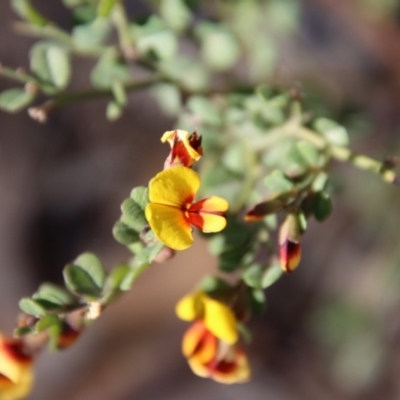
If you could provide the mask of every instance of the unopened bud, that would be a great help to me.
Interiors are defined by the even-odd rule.
[[[280,257],[280,264],[282,269],[287,273],[293,272],[298,266],[300,262],[301,258],[301,232],[299,219],[296,214],[288,214],[285,220],[280,228],[279,235]]]

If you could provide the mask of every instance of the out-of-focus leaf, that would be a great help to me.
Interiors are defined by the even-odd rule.
[[[326,191],[321,191],[317,193],[316,193],[313,199],[313,212],[314,216],[317,220],[321,222],[327,219],[331,213],[332,211],[332,203],[331,199],[329,195]]]
[[[121,0],[100,0],[98,5],[97,12],[97,13],[99,17],[105,18],[109,16],[115,4],[119,2]]]
[[[209,22],[205,22],[198,25],[196,32],[200,39],[202,46],[201,50],[203,59],[209,67],[217,71],[225,71],[231,69],[239,59],[241,50],[240,47],[239,42],[231,31],[225,27],[219,24],[214,24]]]
[[[161,0],[160,7],[160,12],[161,16],[168,25],[170,27],[174,30],[178,32],[182,32],[188,27],[191,22],[192,16],[190,9],[186,5],[184,0]]]
[[[335,145],[343,146],[347,146],[349,142],[348,135],[346,129],[342,126],[331,120],[326,118],[319,118],[314,121],[314,129],[323,135],[324,135],[327,140],[331,143]]]
[[[45,26],[49,21],[40,13],[33,6],[29,0],[12,0],[11,5],[14,10],[18,15],[34,25],[41,26]]]
[[[188,109],[193,112],[198,119],[200,123],[202,123],[219,126],[223,122],[219,111],[215,105],[207,98],[203,96],[193,96],[188,100],[187,105]]]
[[[119,82],[121,84],[128,82],[130,79],[130,75],[128,67],[117,59],[114,54],[107,54],[101,58],[92,71],[90,77],[92,82],[94,86],[101,88],[111,88],[115,82]]]
[[[261,287],[264,289],[270,286],[276,282],[282,275],[283,271],[278,262],[276,262],[268,267],[268,268],[264,270],[261,280]]]
[[[120,104],[119,104],[115,101],[110,101],[107,106],[106,111],[106,116],[107,120],[112,121],[114,121],[120,118],[122,114],[123,110]]]
[[[40,319],[36,324],[35,328],[36,332],[40,333],[52,326],[60,323],[60,320],[58,316],[53,314],[52,315],[48,315]]]
[[[13,89],[9,89],[4,91],[0,93],[0,109],[10,112],[17,112],[23,109],[31,104],[35,98],[33,94],[28,92],[21,88],[15,88]]]
[[[209,76],[205,68],[199,63],[186,57],[181,56],[177,56],[165,61],[159,66],[163,73],[170,77],[175,81],[179,82],[181,86],[190,91],[198,91],[205,90],[208,86],[209,80]]]
[[[39,42],[32,47],[30,54],[30,63],[31,69],[35,74],[44,84],[60,89],[65,88],[69,82],[71,71],[69,55],[68,51],[62,47],[48,42]]]
[[[46,310],[36,301],[29,298],[24,298],[20,300],[19,305],[20,308],[24,313],[35,316],[37,317],[46,315]]]
[[[77,47],[83,50],[91,48],[102,44],[105,40],[111,31],[111,27],[110,22],[106,19],[97,19],[92,22],[87,23],[79,25],[73,28],[72,37]]]
[[[266,15],[268,16],[268,20],[273,29],[276,31],[284,33],[290,33],[294,31],[299,24],[300,18],[300,6],[297,0],[270,0],[267,5]]]
[[[200,290],[201,290],[205,292],[209,295],[213,297],[217,297],[226,293],[232,289],[232,286],[222,279],[221,278],[209,275],[203,278],[198,286]]]
[[[172,117],[178,116],[182,108],[182,104],[181,95],[179,90],[176,86],[172,84],[167,84],[161,83],[154,86],[151,90],[151,92],[155,98],[159,106],[165,115]]]
[[[221,159],[223,165],[229,170],[235,173],[240,174],[244,174],[246,171],[246,145],[239,140],[237,140],[230,144],[226,149]]]

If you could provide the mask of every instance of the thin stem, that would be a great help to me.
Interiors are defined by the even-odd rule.
[[[124,54],[127,59],[134,59],[136,55],[132,38],[130,34],[129,22],[124,5],[122,3],[118,3],[113,6],[112,18],[115,28],[117,32],[121,48]]]
[[[35,78],[28,74],[19,70],[14,70],[10,68],[4,67],[4,66],[0,64],[0,76],[4,76],[5,77],[22,83],[37,82]]]
[[[53,98],[38,106],[29,108],[28,112],[32,119],[42,123],[46,122],[50,112],[56,108],[71,104],[76,102],[112,96],[112,88],[108,89],[94,89],[76,92],[68,92],[56,95]],[[139,82],[133,82],[125,85],[124,88],[127,92],[137,91],[148,87],[161,81],[158,77],[154,77],[145,81]]]
[[[97,57],[102,55],[111,49],[115,48],[115,46],[94,46],[82,48],[78,47],[69,33],[54,25],[38,26],[25,23],[21,22],[17,22],[14,26],[15,30],[20,34],[37,38],[44,38],[56,40],[65,46],[70,50],[78,55],[85,56],[93,57]]]

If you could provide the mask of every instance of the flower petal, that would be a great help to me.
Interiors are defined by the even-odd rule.
[[[217,337],[225,342],[229,344],[235,343],[238,339],[237,322],[235,317],[232,311],[224,304],[208,297],[204,297],[203,301],[205,310],[204,322],[207,328],[211,332]]]
[[[184,212],[177,208],[161,204],[150,203],[146,207],[145,214],[151,228],[158,239],[167,246],[175,250],[183,250],[191,246],[193,242],[190,225],[185,216]],[[179,167],[175,167],[163,172],[166,172]]]
[[[209,331],[207,329],[202,321],[197,321],[188,328],[183,337],[182,346],[182,351],[185,357],[190,358],[195,358],[201,363],[207,363],[211,361],[215,357],[217,353],[218,343],[218,339]]]
[[[202,318],[204,311],[203,301],[204,293],[200,291],[195,292],[185,296],[178,302],[175,309],[177,316],[181,319],[185,321],[192,321],[196,319]]]
[[[226,384],[241,383],[247,382],[251,376],[251,372],[249,364],[247,357],[243,351],[239,346],[234,349],[235,353],[235,359],[232,361],[221,360],[215,367],[211,375],[212,379],[218,382]]]
[[[205,233],[214,232],[218,232],[224,229],[226,225],[226,220],[225,216],[216,214],[206,213],[195,213],[189,212],[189,219],[190,223],[200,229]]]
[[[199,160],[202,156],[201,137],[195,132],[190,135],[187,131],[180,130],[170,131],[165,132],[161,139],[164,144],[167,140],[171,147],[171,151],[166,161],[166,166],[169,167],[175,163],[180,163],[187,167],[191,167],[193,163]]]
[[[157,174],[149,183],[149,197],[151,202],[167,205],[179,208],[182,208],[192,203],[195,195],[200,185],[200,177],[196,172],[189,168],[181,166],[177,166],[165,170]]]
[[[216,196],[212,196],[207,198],[200,201],[196,202],[190,206],[190,211],[196,212],[221,213],[227,211],[229,207],[229,203],[224,199],[220,197]]]

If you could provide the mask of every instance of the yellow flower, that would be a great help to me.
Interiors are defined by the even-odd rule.
[[[23,344],[21,340],[5,338],[0,335],[0,400],[16,400],[24,398],[28,395],[31,390],[33,379],[32,366],[33,358],[23,353]]]
[[[235,343],[238,339],[237,323],[236,318],[231,309],[223,303],[209,297],[208,295],[201,291],[197,291],[182,298],[178,303],[176,307],[176,313],[180,319],[187,321],[191,321],[200,319],[203,320],[206,327],[211,332],[218,338],[229,344]]]
[[[177,166],[165,170],[156,175],[149,183],[149,195],[150,203],[146,206],[145,214],[151,228],[158,239],[167,246],[175,250],[184,250],[192,245],[193,239],[191,225],[196,226],[204,232],[218,232],[225,228],[226,224],[225,212],[229,206],[229,202],[215,195],[194,203],[194,197],[200,186],[200,177],[196,172],[189,168],[182,166]]]
[[[251,372],[247,357],[243,350],[238,344],[230,345],[220,340],[207,329],[203,321],[199,320],[191,325],[184,335],[182,343],[182,349],[183,353],[187,359],[190,367],[195,374],[201,377],[210,378],[218,382],[226,384],[243,383],[250,379]]]
[[[237,321],[232,311],[224,304],[207,296],[204,292],[199,291],[186,296],[178,302],[176,309],[177,316],[186,321],[195,321],[189,328],[184,335],[182,343],[182,352],[187,359],[190,367],[195,374],[202,377],[208,377],[216,381],[227,384],[244,382],[249,380],[251,374],[249,364],[246,355],[238,343]]]
[[[171,151],[164,164],[164,169],[174,166],[180,165],[190,167],[203,156],[201,144],[201,137],[194,131],[191,135],[187,131],[179,130],[165,132],[160,140],[164,143],[168,141],[171,147]]]

